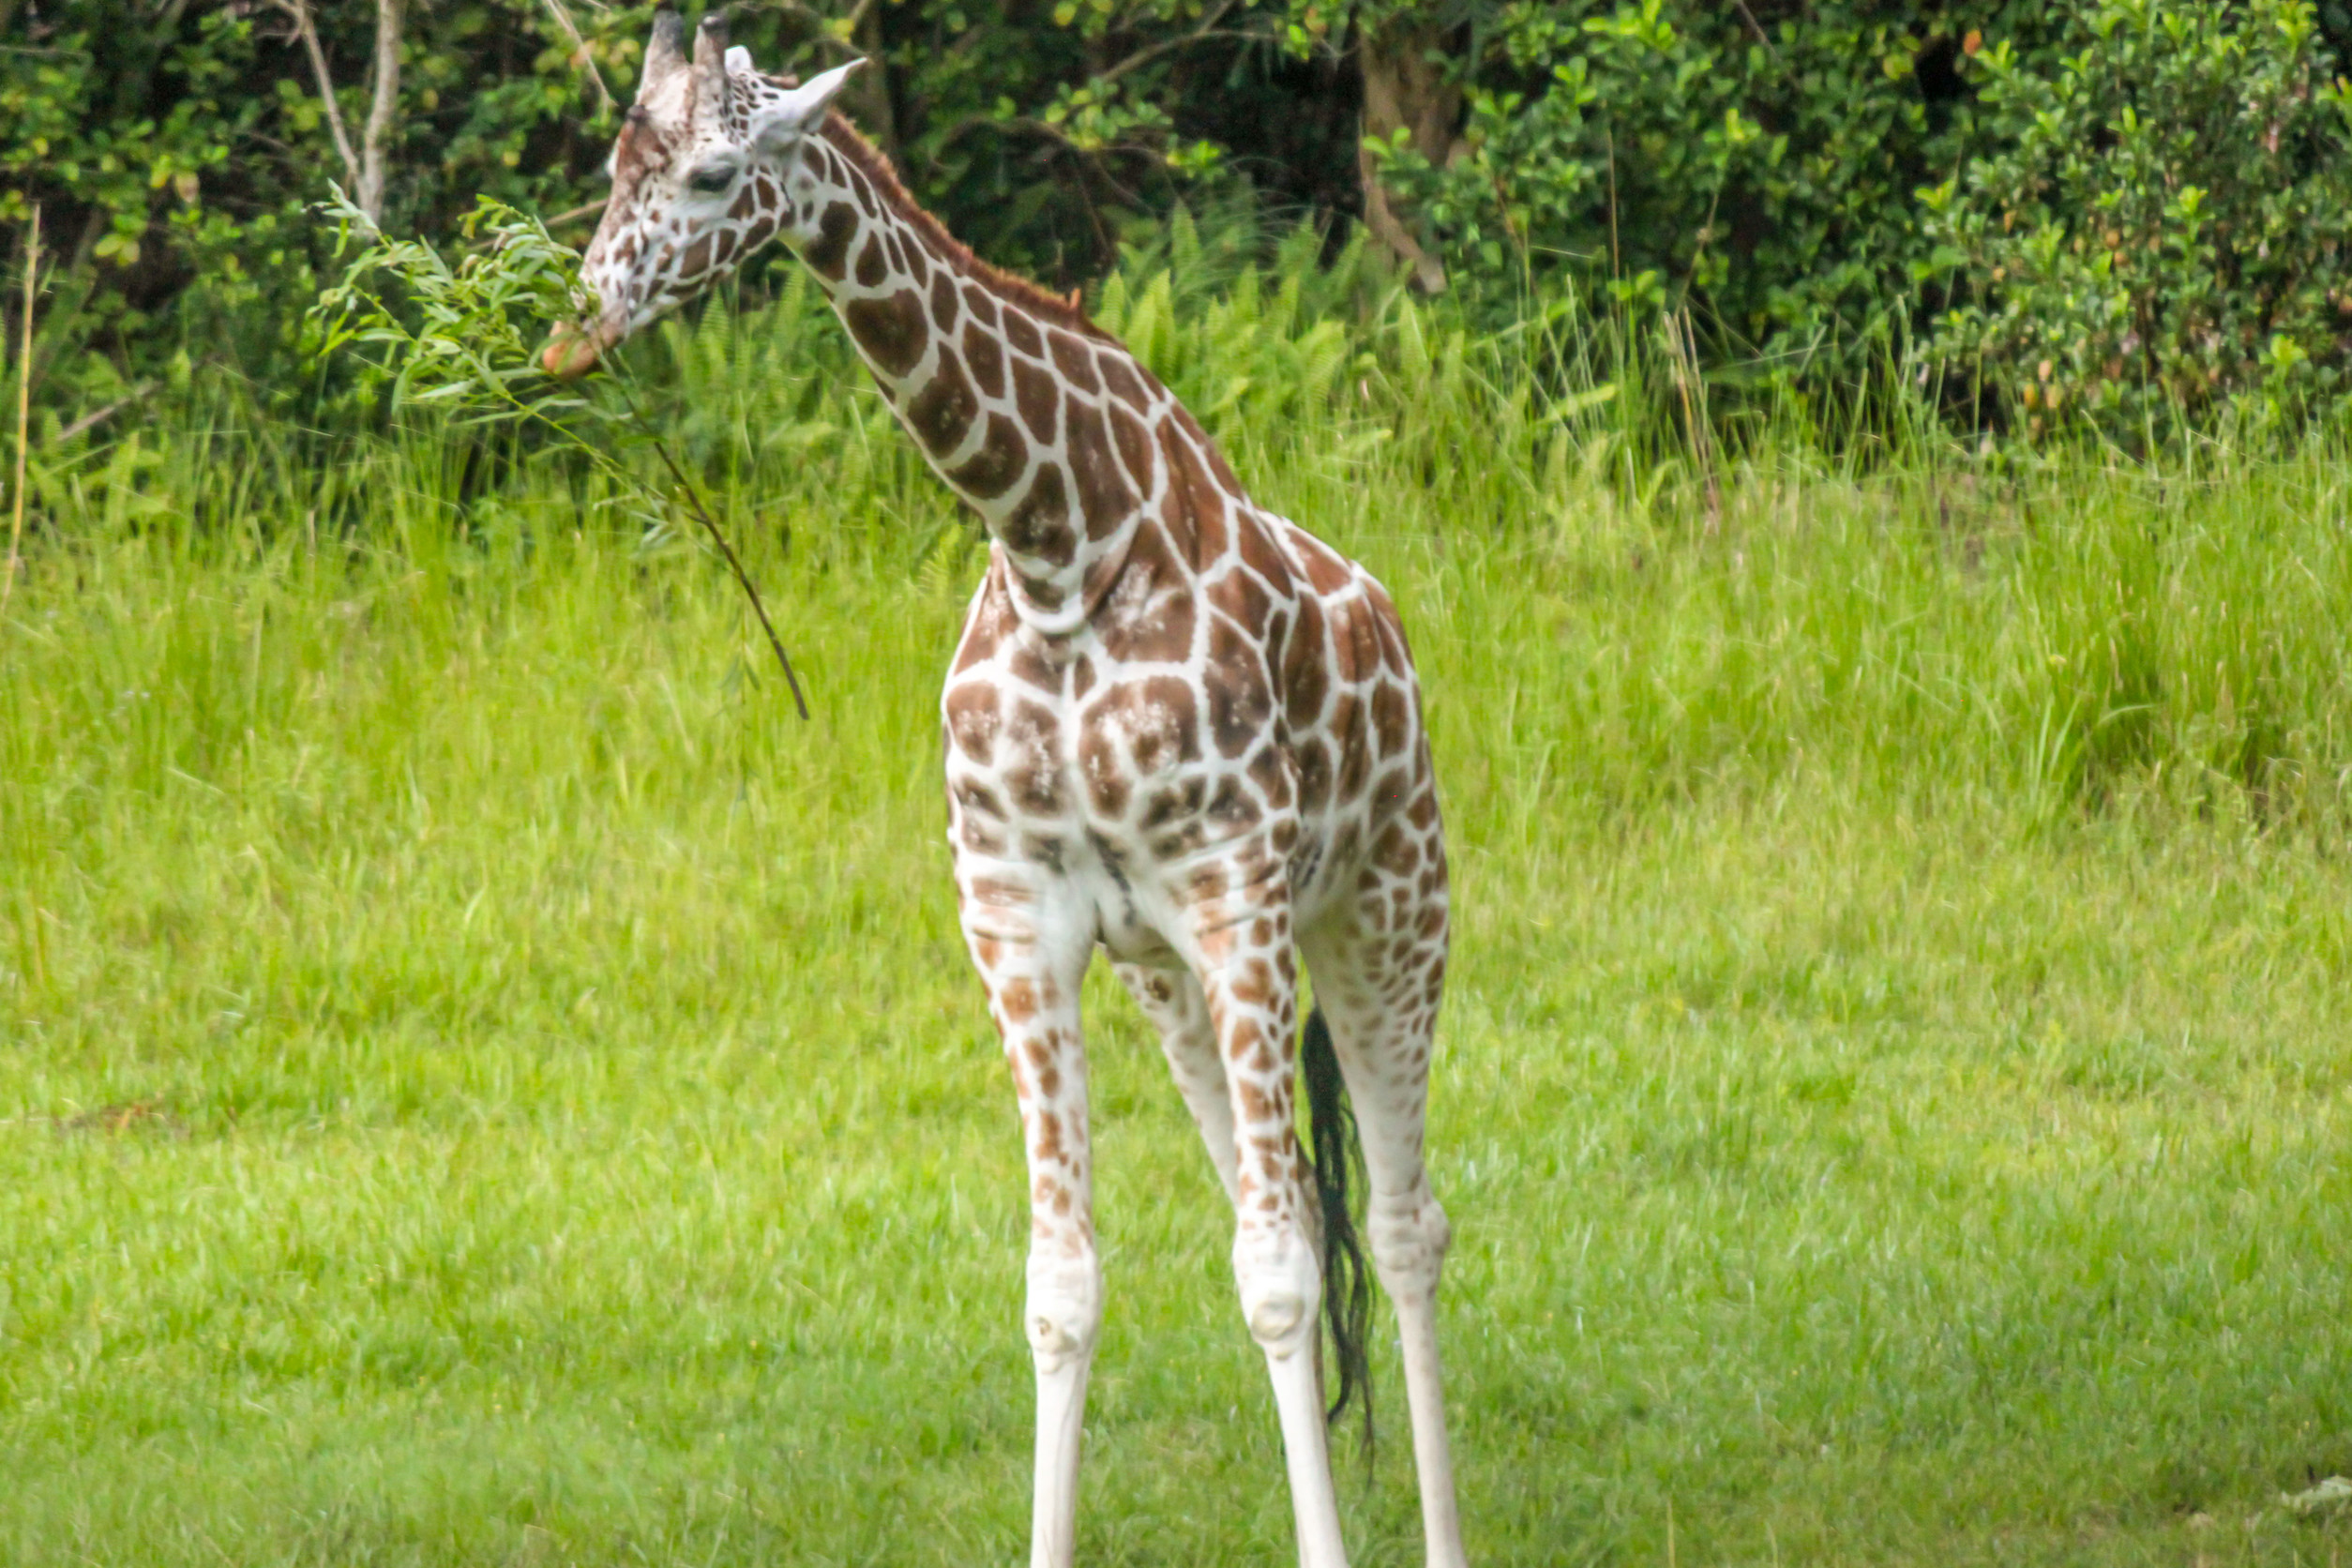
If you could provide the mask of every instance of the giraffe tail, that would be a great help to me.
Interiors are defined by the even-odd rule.
[[[1335,1423],[1360,1395],[1363,1416],[1363,1443],[1368,1463],[1375,1436],[1367,1349],[1372,1289],[1356,1215],[1364,1184],[1364,1168],[1357,1125],[1325,1016],[1319,1006],[1310,1011],[1304,1026],[1300,1058],[1310,1121],[1309,1154],[1322,1219],[1322,1269],[1324,1315],[1338,1375],[1338,1394],[1327,1411],[1327,1421]]]

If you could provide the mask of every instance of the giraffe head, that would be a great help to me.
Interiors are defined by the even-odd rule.
[[[729,47],[724,13],[715,10],[698,26],[690,60],[682,49],[684,30],[676,13],[657,13],[638,92],[611,156],[611,190],[600,225],[584,256],[583,276],[598,296],[596,315],[558,328],[541,356],[544,369],[562,377],[582,374],[608,350],[665,310],[701,293],[779,232],[795,246],[815,232],[792,197],[804,147],[819,130],[829,104],[862,60],[835,68],[803,85],[786,86],[755,71],[747,50]]]

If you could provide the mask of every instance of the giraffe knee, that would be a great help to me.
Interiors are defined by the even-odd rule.
[[[1101,1321],[1101,1286],[1098,1261],[1091,1249],[1081,1256],[1033,1254],[1030,1259],[1024,1329],[1040,1371],[1051,1373],[1075,1359],[1092,1354]]]
[[[1450,1224],[1436,1199],[1423,1186],[1416,1192],[1395,1197],[1375,1193],[1368,1207],[1366,1229],[1376,1269],[1392,1300],[1433,1294],[1451,1239]]]
[[[1235,1265],[1243,1312],[1252,1338],[1280,1359],[1314,1344],[1321,1292],[1320,1274],[1312,1246],[1300,1228],[1289,1227],[1273,1237],[1244,1233],[1236,1240]]]

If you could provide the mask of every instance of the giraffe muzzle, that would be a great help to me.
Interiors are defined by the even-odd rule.
[[[576,379],[592,369],[624,333],[602,319],[594,322],[564,324],[556,326],[540,356],[540,363],[548,374],[565,381]]]

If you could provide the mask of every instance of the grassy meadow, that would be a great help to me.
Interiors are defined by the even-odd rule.
[[[816,710],[800,724],[724,571],[679,529],[557,461],[416,433],[324,459],[248,412],[43,455],[38,526],[0,628],[0,1562],[129,1564],[980,1564],[1026,1554],[1030,1367],[1018,1322],[1026,1211],[1012,1094],[955,932],[937,778],[936,688],[982,555],[799,293],[672,333],[644,357],[781,624]],[[1136,270],[1104,309],[1210,416],[1259,495],[1374,566],[1402,602],[1426,683],[1456,867],[1456,951],[1435,1079],[1434,1172],[1457,1232],[1443,1311],[1471,1557],[1498,1563],[2336,1564],[2352,1556],[2352,1517],[2300,1518],[2279,1498],[2352,1468],[2352,728],[2350,462],[2197,449],[2156,469],[2086,459],[2010,474],[1919,453],[1842,464],[1767,430],[1706,466],[1662,435],[1632,380],[1554,405],[1397,301],[1360,330],[1303,288]],[[1140,1018],[1101,973],[1089,1006],[1109,1310],[1090,1412],[1079,1539],[1091,1563],[1282,1563],[1293,1551],[1271,1401],[1232,1298],[1224,1205]],[[1356,1561],[1418,1561],[1400,1376],[1380,1347],[1380,1447],[1341,1486]]]

